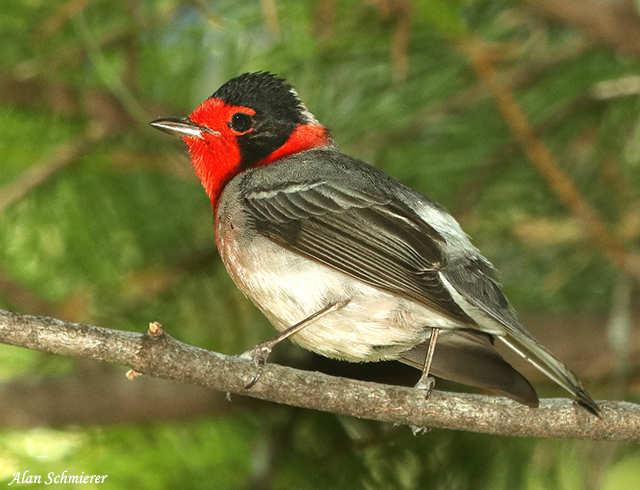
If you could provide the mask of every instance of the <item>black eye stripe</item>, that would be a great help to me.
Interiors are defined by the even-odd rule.
[[[244,133],[251,129],[253,125],[253,118],[248,114],[241,112],[233,114],[228,126],[233,130],[239,133]]]

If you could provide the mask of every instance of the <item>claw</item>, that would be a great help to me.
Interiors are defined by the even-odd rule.
[[[256,367],[256,371],[252,379],[245,387],[245,389],[250,389],[257,384],[261,376],[268,357],[271,353],[272,347],[269,342],[257,345],[253,348],[241,354],[240,358],[247,358],[251,359]]]
[[[419,436],[424,435],[431,431],[431,428],[426,427],[410,426],[411,431],[414,436]]]
[[[255,386],[259,380],[262,374],[263,370],[261,366],[256,372],[252,380],[246,385],[245,384],[245,389],[249,390]]]
[[[429,375],[424,381],[422,377],[414,387],[417,389],[424,390],[425,392],[425,400],[428,400],[432,392],[435,385],[435,378]]]

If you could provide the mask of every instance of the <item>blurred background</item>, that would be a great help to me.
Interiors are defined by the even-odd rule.
[[[183,145],[147,126],[157,117],[186,115],[228,79],[246,71],[267,70],[289,79],[318,119],[329,127],[343,151],[373,164],[445,205],[499,271],[506,292],[528,329],[577,372],[594,397],[640,401],[640,334],[636,322],[640,271],[636,254],[640,232],[640,13],[637,2],[596,0],[313,0],[0,0],[0,308],[142,333],[155,320],[180,341],[233,355],[271,337],[276,331],[231,282],[215,251],[210,203],[191,171]],[[640,447],[626,444],[518,439],[436,430],[417,438],[406,428],[270,404],[199,388],[141,377],[132,382],[124,378],[125,368],[0,346],[0,484],[12,481],[14,472],[108,474],[100,488],[331,489],[630,489],[640,483]],[[412,385],[420,374],[397,363],[358,365],[327,361],[287,343],[279,344],[270,361],[357,378]],[[567,396],[559,387],[519,362],[542,396]],[[465,389],[440,382],[437,389]]]

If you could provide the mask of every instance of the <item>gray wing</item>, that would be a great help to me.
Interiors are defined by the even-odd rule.
[[[384,197],[371,195],[343,186],[336,182],[317,181],[304,184],[287,185],[250,192],[244,196],[244,207],[258,232],[281,245],[347,274],[365,283],[416,301],[464,324],[476,325],[454,300],[439,276],[439,271],[447,267],[447,259],[440,248],[445,239],[404,203]]]
[[[518,321],[516,316],[496,279],[493,267],[483,257],[475,257],[462,260],[453,264],[443,272],[446,278],[461,295],[473,306],[495,321],[506,327],[507,331],[517,330],[525,335],[531,336]]]

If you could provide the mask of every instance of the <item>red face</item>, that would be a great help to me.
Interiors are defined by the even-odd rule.
[[[298,152],[330,144],[330,137],[326,129],[318,124],[302,124],[279,131],[271,125],[267,131],[252,108],[231,105],[220,99],[210,98],[198,107],[188,118],[201,128],[201,132],[182,137],[188,147],[193,166],[214,206],[221,191],[225,184],[238,173],[253,166],[269,164],[279,159]],[[258,141],[260,145],[258,159],[247,158],[255,155],[254,147],[258,146]]]
[[[241,161],[241,152],[237,137],[255,130],[250,119],[255,113],[253,109],[229,105],[218,99],[211,98],[204,102],[190,115],[190,119],[204,130],[197,136],[189,136],[183,138],[188,147],[191,160],[196,172],[212,201],[216,200],[222,187],[239,169]]]

